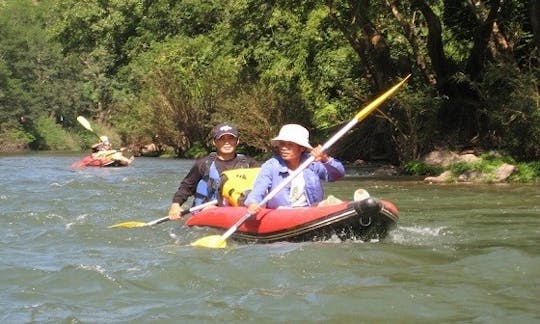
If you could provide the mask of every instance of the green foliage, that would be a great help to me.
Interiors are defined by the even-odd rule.
[[[283,112],[289,107],[293,107],[301,104],[297,97],[289,97],[279,93],[271,88],[260,85],[256,85],[249,87],[244,85],[232,96],[228,97],[223,101],[218,103],[216,111],[212,116],[212,124],[223,122],[225,115],[227,120],[233,123],[239,128],[241,145],[247,145],[251,155],[261,151],[264,152],[271,152],[270,143],[269,139],[275,136],[278,132],[280,127],[285,123],[294,119]]]
[[[456,175],[468,172],[473,172],[475,171],[485,173],[491,173],[498,167],[504,163],[503,159],[498,158],[494,158],[486,159],[482,158],[476,162],[469,163],[463,162],[453,163],[450,167],[451,172]]]
[[[451,171],[452,175],[451,181],[456,181],[460,175],[474,173],[482,176],[480,181],[491,182],[495,177],[495,172],[502,164],[511,164],[516,166],[516,170],[512,174],[507,180],[510,182],[536,182],[540,180],[540,162],[520,163],[516,163],[512,157],[495,152],[490,152],[481,155],[479,160],[474,162],[464,162],[452,163],[447,169]],[[441,174],[445,169],[439,166],[430,166],[418,160],[415,160],[404,163],[404,174],[415,175],[428,175],[433,176]]]
[[[34,134],[31,123],[39,118],[43,114],[54,116],[59,121],[64,121],[65,126],[72,127],[78,110],[88,109],[88,101],[81,92],[80,73],[80,62],[72,57],[62,55],[60,45],[49,38],[44,26],[49,20],[49,10],[53,1],[25,1],[7,1],[0,9],[0,29],[2,33],[0,40],[0,128],[8,132],[12,131],[16,133],[21,125],[26,133],[35,138],[39,138],[39,134]]]
[[[40,116],[34,124],[35,130],[37,136],[36,140],[31,144],[35,148],[43,150],[64,150],[75,151],[81,149],[75,137],[64,129],[60,125],[56,123],[55,119],[45,116]]]
[[[187,149],[196,142],[204,142],[213,126],[210,122],[212,116],[221,102],[234,92],[238,74],[238,60],[221,51],[222,45],[216,44],[211,38],[199,36],[195,38],[182,37],[172,38],[164,43],[156,44],[152,51],[139,57],[130,67],[137,73],[137,85],[141,90],[138,97],[144,104],[137,106],[150,134],[157,135],[164,144],[183,150]],[[146,111],[146,107],[152,107]]]
[[[540,94],[538,80],[540,80],[540,66],[534,64],[530,70],[522,71],[518,66],[510,64],[488,65],[482,82],[476,84],[485,102],[484,113],[489,122],[489,132],[483,142],[486,146],[490,144],[495,145],[504,150],[517,159],[523,161],[529,161],[540,158]],[[531,59],[534,63],[540,60],[540,56],[531,55]]]
[[[436,123],[436,115],[444,99],[437,96],[430,87],[425,87],[421,86],[414,89],[406,88],[396,95],[395,99],[391,99],[382,113],[387,122],[392,126],[391,136],[398,152],[398,158],[401,162],[415,160],[437,145],[437,141],[441,139],[441,135]]]
[[[467,172],[476,171],[474,170],[481,171],[474,165],[469,163],[461,162],[459,163],[453,163],[450,167],[452,174],[457,175],[462,174]]]
[[[199,142],[195,142],[187,151],[185,151],[184,157],[186,158],[197,159],[205,156],[209,153],[206,148],[203,144]]]
[[[22,144],[27,145],[31,143],[35,140],[35,138],[31,133],[24,131],[22,127],[17,127],[13,129],[12,130],[12,131],[6,135],[9,141]]]
[[[409,72],[413,75],[407,86],[382,106],[380,110],[349,134],[335,155],[352,159],[383,157],[399,163],[414,160],[434,147],[478,147],[485,150],[498,149],[508,152],[520,162],[540,159],[539,59],[535,46],[528,1],[486,1],[476,4],[457,0],[415,1],[329,1],[184,0],[176,1],[24,0],[3,2],[0,11],[0,123],[3,139],[14,138],[21,143],[32,142],[41,148],[62,146],[55,139],[64,136],[59,133],[48,139],[38,128],[55,130],[50,122],[61,123],[67,132],[75,127],[84,145],[91,145],[95,139],[77,125],[74,118],[80,114],[94,117],[97,129],[118,144],[157,141],[174,149],[175,156],[195,156],[212,148],[208,133],[215,123],[226,120],[235,122],[240,127],[244,149],[263,155],[269,152],[268,141],[284,123],[298,122],[310,129],[313,142],[321,142],[385,88]],[[412,162],[407,167],[412,173],[431,172]],[[48,125],[40,116],[51,116]]]
[[[483,175],[484,180],[490,182],[494,177],[494,173],[496,169],[505,163],[512,162],[512,159],[508,157],[497,156],[492,154],[485,154],[481,156],[481,159],[475,162],[469,163],[464,162],[454,163],[449,168],[452,173],[454,177],[467,173],[473,173],[475,172]],[[520,173],[519,169],[518,172],[511,176],[510,181],[514,181],[518,178],[527,177],[528,175],[515,175]]]
[[[15,151],[28,148],[30,143],[32,143],[35,139],[32,133],[27,132],[23,128],[21,124],[10,127],[7,127],[0,132],[0,151]]]
[[[430,165],[425,163],[418,160],[407,161],[404,165],[403,170],[404,174],[419,176],[436,176],[443,172],[443,168],[439,166]]]
[[[525,183],[536,182],[540,181],[540,162],[532,162],[528,163],[520,163],[516,165],[518,169],[510,178],[511,181],[516,182],[521,182]]]

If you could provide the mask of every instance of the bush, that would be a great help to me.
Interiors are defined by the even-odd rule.
[[[43,150],[69,150],[71,151],[80,150],[80,146],[75,136],[62,128],[62,126],[56,123],[54,118],[44,116],[40,116],[34,124],[34,129],[36,133],[36,140],[32,143],[32,147]]]
[[[533,162],[531,163],[521,163],[517,165],[518,171],[511,176],[510,180],[514,182],[521,182],[525,183],[530,182],[537,182],[540,178],[540,162]]]
[[[486,159],[483,158],[477,162],[469,163],[462,162],[451,164],[450,169],[454,175],[462,174],[468,172],[475,172],[473,171],[484,173],[491,173],[498,167],[505,162],[499,158],[495,159],[495,158]]]
[[[409,175],[422,176],[434,176],[439,174],[443,172],[443,168],[439,166],[435,166],[427,164],[418,160],[413,160],[405,163],[404,168],[404,173]]]
[[[540,94],[537,81],[540,75],[540,68],[534,66],[529,70],[520,70],[518,66],[510,64],[488,65],[483,76],[483,82],[476,84],[485,102],[483,113],[487,120],[487,127],[488,131],[483,141],[484,145],[489,145],[505,151],[517,160],[525,162],[536,160],[540,158]],[[535,61],[539,58],[532,55],[531,60]]]
[[[208,154],[208,151],[206,150],[204,145],[199,142],[195,142],[187,151],[185,151],[184,155],[186,158],[190,158],[195,159],[200,158]]]
[[[5,129],[0,134],[0,151],[18,151],[24,149],[28,149],[30,143],[34,141],[35,137],[30,133],[24,130],[21,125],[17,125],[13,128]]]
[[[472,163],[467,163],[461,162],[452,164],[450,167],[451,173],[455,176],[469,172],[480,172],[488,176],[494,174],[493,172],[500,166],[505,163],[513,164],[517,166],[517,171],[512,174],[508,180],[511,182],[534,182],[540,180],[540,162],[522,163],[517,164],[511,157],[503,156],[496,157],[492,155],[482,155],[482,159],[480,161]]]

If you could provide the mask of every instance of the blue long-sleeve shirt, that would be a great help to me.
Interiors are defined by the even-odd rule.
[[[324,163],[320,162],[312,162],[299,176],[303,176],[305,181],[305,192],[309,205],[313,205],[323,200],[324,193],[321,180],[330,182],[335,181],[341,178],[345,175],[345,170],[343,164],[337,160],[333,158]],[[253,203],[259,203],[263,200],[267,193],[271,191],[289,176],[289,170],[285,162],[279,155],[275,155],[264,163],[255,181],[254,186],[244,203],[246,207]],[[289,183],[267,203],[266,207],[274,209],[281,206],[287,207],[291,207],[290,197],[291,183]],[[300,164],[310,157],[310,153],[303,153]]]

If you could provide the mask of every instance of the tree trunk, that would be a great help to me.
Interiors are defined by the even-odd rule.
[[[486,19],[483,22],[479,16],[479,27],[475,38],[473,47],[467,63],[466,71],[470,78],[474,80],[478,78],[479,72],[483,70],[485,64],[488,46],[493,34],[494,25],[499,17],[499,11],[503,0],[494,1]]]
[[[445,84],[451,73],[449,70],[449,65],[447,61],[443,46],[441,22],[436,14],[432,10],[426,2],[421,0],[414,0],[412,4],[422,13],[426,21],[428,28],[428,34],[427,47],[429,56],[431,60],[432,67],[436,74],[439,85]]]
[[[536,0],[530,0],[530,17],[532,29],[534,37],[534,41],[536,46],[537,51],[540,53],[540,1]]]
[[[414,24],[414,19],[408,21],[399,10],[398,6],[394,0],[387,0],[386,3],[390,9],[393,15],[396,19],[404,31],[404,35],[407,39],[412,49],[414,57],[413,59],[422,73],[424,80],[429,84],[436,85],[436,80],[428,67],[427,59],[421,51],[419,42],[417,36],[417,30]]]
[[[386,89],[388,81],[392,80],[396,73],[395,64],[391,58],[390,50],[384,38],[371,21],[368,16],[370,4],[370,0],[359,0],[361,1],[350,0],[347,12],[344,10],[338,13],[332,0],[327,0],[327,5],[330,10],[330,14],[334,19],[346,38],[358,55],[367,70],[371,75],[377,89],[378,90]]]

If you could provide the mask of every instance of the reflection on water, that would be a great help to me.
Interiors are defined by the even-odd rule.
[[[400,223],[387,239],[378,243],[347,242],[279,243],[268,245],[243,245],[231,242],[226,250],[218,250],[188,247],[189,243],[209,233],[202,230],[185,228],[178,222],[167,222],[150,228],[108,229],[109,225],[128,220],[148,221],[163,217],[181,178],[191,166],[192,161],[140,158],[129,168],[92,168],[72,171],[69,167],[80,155],[37,155],[0,156],[0,234],[1,250],[0,261],[2,320],[7,323],[34,322],[177,322],[254,321],[261,322],[309,321],[328,322],[508,322],[514,320],[538,323],[540,298],[540,187],[536,185],[427,185],[414,178],[375,178],[352,173],[345,180],[326,185],[326,193],[350,200],[355,189],[364,188],[374,196],[392,201],[400,208]]]

